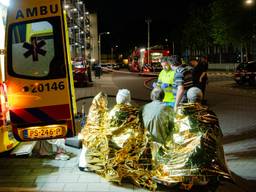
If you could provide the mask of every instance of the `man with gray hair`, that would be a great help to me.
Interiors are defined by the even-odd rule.
[[[168,106],[165,105],[162,101],[164,97],[164,90],[158,87],[156,87],[152,90],[151,95],[151,100],[153,101],[143,106],[142,110],[142,114],[143,122],[145,127],[149,132],[153,140],[154,141],[163,145],[165,145],[168,138],[171,134],[174,124],[173,120],[174,118],[174,114],[173,109]]]
[[[116,103],[119,104],[130,104],[131,102],[131,98],[130,91],[127,89],[119,89],[117,94],[116,97]]]
[[[201,103],[203,98],[203,94],[201,90],[202,89],[200,89],[197,87],[192,87],[190,88],[189,88],[187,92],[187,96],[188,102],[193,103]]]

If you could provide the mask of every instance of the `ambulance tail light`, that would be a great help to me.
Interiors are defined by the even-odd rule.
[[[22,89],[18,86],[13,83],[7,82],[7,84],[5,84],[5,89],[9,90],[8,91],[8,98],[7,95],[6,93],[6,100],[8,99],[8,106],[9,110],[12,110],[14,106],[17,107],[25,106],[29,106],[31,102],[31,101],[35,100],[39,100],[41,98],[38,96],[27,93],[29,92],[29,88],[28,86],[24,86]],[[35,82],[35,88],[36,86],[37,82],[36,84]],[[6,91],[4,92],[7,93]]]

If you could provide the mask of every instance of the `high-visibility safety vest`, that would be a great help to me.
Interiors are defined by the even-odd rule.
[[[174,80],[175,71],[171,70],[167,71],[166,70],[162,70],[159,75],[158,79],[158,83],[161,87],[161,84],[165,83],[169,85],[167,88],[164,88],[165,96],[163,100],[163,102],[175,102],[175,100],[174,96],[172,92],[172,87]]]

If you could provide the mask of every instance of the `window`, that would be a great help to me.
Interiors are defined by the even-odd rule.
[[[61,78],[65,77],[66,71],[63,48],[62,43],[62,38],[60,25],[60,21],[56,21],[59,19],[54,17],[47,20],[41,20],[34,22],[30,22],[14,24],[10,26],[9,31],[9,38],[8,51],[12,54],[8,54],[8,71],[10,75],[19,77],[23,78],[34,79],[42,79]]]

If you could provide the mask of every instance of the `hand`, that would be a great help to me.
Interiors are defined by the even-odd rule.
[[[155,88],[157,87],[157,83],[155,82],[153,82],[152,87]]]
[[[161,86],[162,89],[164,89],[168,87],[170,85],[166,83],[162,83]]]

